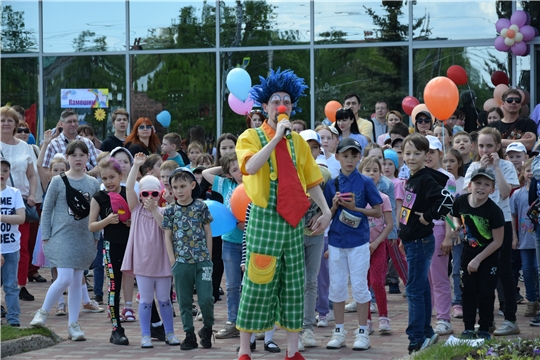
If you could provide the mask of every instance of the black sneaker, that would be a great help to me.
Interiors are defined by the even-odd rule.
[[[125,336],[124,329],[121,327],[117,327],[116,329],[112,331],[110,338],[110,343],[117,345],[129,345],[129,341],[127,337]]]
[[[95,301],[100,305],[101,305],[105,304],[103,302],[103,296],[97,295],[96,295],[91,299]]]
[[[16,328],[20,327],[20,324],[19,323],[10,323],[12,324],[8,324],[12,327],[18,327]]]
[[[1,305],[1,318],[5,318],[7,314],[7,312],[3,305]]]
[[[181,350],[189,350],[194,349],[198,347],[197,340],[194,331],[188,331],[185,338],[182,342],[180,346]]]
[[[532,319],[529,323],[530,326],[540,326],[540,312],[537,316]]]
[[[197,316],[198,312],[196,305],[193,302],[192,309],[192,316]]]
[[[473,330],[464,330],[461,334],[461,339],[477,339],[478,337],[477,333]]]
[[[491,340],[491,336],[489,332],[485,331],[479,331],[477,332],[477,336],[479,339],[483,339],[487,341]]]
[[[420,343],[410,343],[408,347],[408,351],[410,355],[411,354],[418,351],[422,348],[422,344]]]
[[[200,343],[202,347],[207,349],[212,347],[212,341],[213,332],[211,326],[210,328],[206,327],[201,328],[198,333],[200,339]]]
[[[158,326],[151,326],[150,330],[151,336],[151,338],[154,338],[158,340],[159,341],[165,341],[166,339],[164,326],[162,325]]]
[[[224,295],[224,292],[222,288],[220,286],[219,288],[219,295]]]
[[[34,296],[30,294],[26,288],[27,287],[22,287],[20,290],[19,295],[19,299],[25,301],[33,301],[35,300]]]
[[[518,292],[516,294],[516,303],[518,304],[522,304],[524,301],[525,300],[523,296],[519,293],[519,289],[518,287]]]
[[[399,284],[395,283],[393,284],[389,284],[389,294],[401,294],[400,287],[399,289]]]

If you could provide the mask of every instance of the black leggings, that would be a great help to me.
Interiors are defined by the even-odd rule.
[[[121,268],[127,244],[116,244],[105,240],[103,248],[104,260],[108,281],[108,286],[109,294],[107,302],[113,328],[121,327],[119,317],[120,313],[120,299],[122,279],[122,275]],[[155,304],[155,299],[152,304],[152,308],[151,323],[159,323],[161,320]]]
[[[212,258],[213,266],[212,279],[213,291],[214,303],[217,302],[220,296],[219,291],[220,286],[222,278],[224,271],[224,266],[222,258],[222,240],[221,236],[217,237],[212,237]]]
[[[512,322],[516,321],[517,304],[516,301],[516,285],[512,269],[512,226],[511,222],[505,222],[504,229],[504,236],[503,243],[500,249],[498,268],[497,272],[503,289],[505,301],[504,315],[505,319]]]

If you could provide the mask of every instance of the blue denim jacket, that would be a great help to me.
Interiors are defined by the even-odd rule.
[[[395,225],[396,221],[396,213],[395,202],[394,185],[392,181],[385,176],[381,176],[379,181],[376,185],[378,190],[389,197],[392,209],[392,217],[394,226],[388,237],[389,240],[397,240],[398,236],[397,229]]]

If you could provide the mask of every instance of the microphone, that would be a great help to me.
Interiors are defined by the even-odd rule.
[[[278,110],[279,114],[277,118],[278,122],[279,122],[283,120],[289,120],[289,117],[286,112],[287,112],[287,108],[283,105],[282,105],[278,107]],[[290,140],[292,138],[291,131],[291,130],[287,128],[285,131],[285,137]]]

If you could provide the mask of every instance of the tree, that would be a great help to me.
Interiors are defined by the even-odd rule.
[[[76,52],[95,51],[107,51],[106,36],[100,36],[96,37],[96,33],[88,30],[85,30],[80,33],[77,38],[73,39],[73,46]]]
[[[2,37],[1,46],[1,51],[7,53],[23,53],[37,50],[37,43],[34,30],[27,30],[25,26],[24,17],[24,11],[13,11],[12,5],[7,5],[2,8],[1,20],[2,22],[1,39]]]

